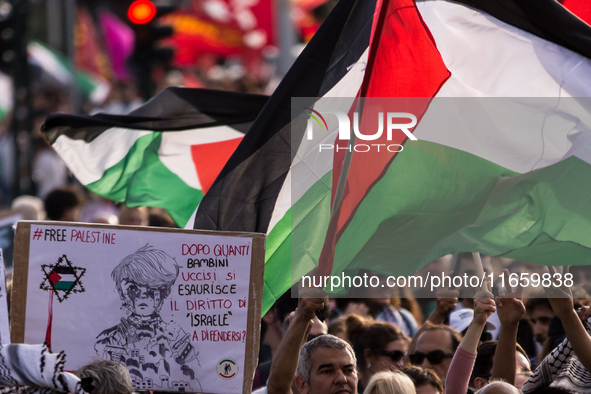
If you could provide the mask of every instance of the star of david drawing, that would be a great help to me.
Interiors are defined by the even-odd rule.
[[[53,290],[60,303],[67,299],[73,293],[81,293],[86,291],[82,284],[81,277],[85,274],[86,268],[78,267],[74,267],[65,254],[59,258],[55,264],[44,264],[41,266],[44,274],[44,278],[39,289],[47,291]]]

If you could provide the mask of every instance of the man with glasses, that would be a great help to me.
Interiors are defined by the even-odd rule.
[[[426,322],[427,326],[422,328],[417,341],[414,353],[408,356],[411,363],[431,370],[435,372],[445,386],[445,380],[453,356],[462,339],[461,333],[445,325],[434,325]]]

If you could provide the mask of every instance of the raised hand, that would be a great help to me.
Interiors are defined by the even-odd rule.
[[[474,314],[473,323],[483,326],[485,325],[487,320],[491,314],[495,312],[495,303],[493,294],[490,291],[490,283],[486,283],[489,290],[479,290],[474,297]]]
[[[576,310],[577,314],[583,323],[585,323],[589,318],[590,315],[591,317],[591,306],[583,306],[579,308]]]
[[[458,302],[459,291],[446,289],[442,289],[437,291],[436,296],[436,307],[429,317],[428,320],[435,324],[442,324],[445,318],[450,311],[455,308]]]
[[[497,312],[500,321],[502,325],[512,324],[514,325],[518,324],[526,312],[525,307],[522,301],[522,295],[523,289],[519,282],[514,291],[510,286],[506,289],[501,289],[499,292],[499,296],[496,300]],[[504,283],[509,284],[509,271],[505,268],[503,271],[504,279]]]
[[[299,287],[299,302],[295,317],[310,321],[314,318],[317,310],[322,310],[324,307],[324,303],[327,302],[326,293],[323,288],[307,288]]]
[[[543,287],[554,312],[561,319],[566,315],[570,314],[574,309],[572,293],[569,287],[565,286],[564,280],[560,280],[561,286],[559,287],[554,286],[555,282],[553,280],[551,286]],[[551,266],[547,266],[553,279],[557,273],[556,269]],[[568,273],[569,267],[565,266],[562,273],[562,277]]]
[[[344,315],[355,314],[359,315],[363,317],[370,317],[370,311],[369,307],[365,304],[361,302],[350,302],[347,306],[344,312]]]

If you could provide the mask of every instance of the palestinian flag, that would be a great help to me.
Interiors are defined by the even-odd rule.
[[[350,192],[330,226],[320,270],[323,274],[353,272],[364,267],[388,274],[408,275],[444,254],[469,251],[550,265],[567,260],[571,264],[587,265],[591,254],[591,243],[582,236],[591,228],[588,191],[579,186],[590,173],[590,151],[587,145],[591,101],[572,98],[591,96],[591,46],[591,27],[557,3],[501,0],[471,2],[424,1],[416,3],[416,10],[433,40],[431,47],[440,53],[439,75],[449,71],[449,77],[431,85],[434,98],[414,132],[417,141],[404,141],[404,152],[390,155],[390,161],[384,165],[384,155],[369,161],[354,153],[346,188]],[[381,48],[372,67],[372,74],[382,76],[368,81],[368,97],[394,97],[397,90],[387,79],[397,74],[388,60],[387,49]],[[395,29],[401,19],[397,14],[407,10],[401,1],[390,2],[384,26]],[[415,62],[415,78],[410,78],[415,90],[423,93],[430,86],[420,77],[426,70],[431,76],[435,71]],[[519,97],[524,99],[487,100],[483,97]],[[368,180],[368,167],[381,174]],[[405,59],[397,56],[398,61],[408,65],[416,56]],[[392,37],[390,33],[382,36],[387,40]],[[462,97],[453,101],[445,97]]]
[[[203,200],[197,212],[194,228],[203,229],[237,231],[250,231],[267,233],[263,310],[267,310],[292,285],[289,262],[292,258],[292,252],[298,255],[292,261],[299,260],[299,272],[305,274],[318,263],[312,257],[319,255],[326,232],[330,210],[330,174],[310,174],[305,183],[293,186],[294,193],[301,193],[297,199],[292,197],[291,171],[307,171],[307,163],[304,159],[308,148],[302,141],[304,130],[296,130],[292,136],[291,121],[291,97],[317,97],[321,96],[356,97],[363,80],[376,0],[341,0],[297,59],[274,93],[237,150],[232,156]],[[296,227],[307,233],[306,243],[292,249],[291,228]],[[296,217],[292,215],[292,204],[305,206],[307,214]]]
[[[53,269],[49,275],[49,280],[54,290],[70,290],[74,286],[76,279],[75,272],[74,268],[67,266],[58,266]]]
[[[77,116],[61,114],[53,114],[48,117],[43,127],[47,138],[78,180],[94,193],[117,202],[124,202],[128,207],[145,206],[165,208],[179,227],[184,227],[223,166],[237,146],[267,100],[267,96],[197,89],[168,88],[128,115],[115,115],[99,114],[92,116]]]
[[[27,47],[29,64],[40,69],[42,81],[48,83],[43,78],[48,78],[53,82],[65,86],[75,85],[80,92],[90,100],[93,104],[102,104],[107,98],[110,91],[110,83],[106,80],[98,75],[86,72],[74,70],[69,63],[68,59],[62,54],[36,41],[31,41]]]
[[[265,310],[300,277],[318,264],[325,238],[323,270],[335,274],[364,267],[396,275],[409,274],[442,254],[464,251],[476,251],[542,263],[570,260],[580,264],[589,260],[591,243],[583,237],[591,228],[588,173],[589,152],[586,109],[563,113],[581,127],[550,136],[539,131],[463,129],[470,134],[434,133],[419,126],[414,130],[419,141],[399,141],[405,147],[403,153],[379,156],[377,163],[353,153],[342,205],[331,220],[331,196],[338,182],[343,157],[320,157],[304,139],[304,131],[292,129],[287,108],[291,97],[355,97],[363,81],[362,97],[466,97],[472,99],[483,97],[591,97],[591,27],[553,0],[505,0],[431,1],[384,0],[383,4],[364,1],[357,3],[342,0],[292,68],[255,123],[254,127],[228,162],[198,210],[194,227],[221,230],[263,231],[268,232],[264,303]],[[430,104],[423,101],[419,119],[428,119]],[[367,57],[361,56],[371,44],[373,48]],[[287,264],[291,260],[291,278]]]

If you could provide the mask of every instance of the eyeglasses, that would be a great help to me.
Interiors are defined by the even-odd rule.
[[[376,349],[372,349],[372,352],[376,354],[390,357],[394,363],[397,363],[401,361],[405,354],[406,353],[397,350],[393,351],[380,350]]]
[[[410,362],[414,365],[421,365],[426,358],[431,365],[436,365],[441,364],[446,357],[453,357],[453,353],[446,353],[441,350],[433,350],[426,354],[421,352],[415,352],[414,354],[410,354],[409,357]]]

